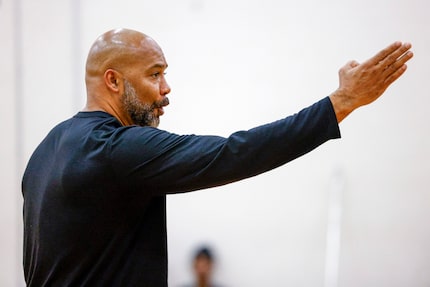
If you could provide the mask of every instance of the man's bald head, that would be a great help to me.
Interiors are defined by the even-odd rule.
[[[125,68],[131,65],[140,57],[144,57],[146,52],[150,52],[154,50],[161,52],[161,49],[153,39],[146,35],[140,32],[128,29],[116,29],[107,32],[102,35],[95,41],[90,50],[87,58],[86,67],[86,76],[89,77],[102,75],[108,69],[113,69],[121,71]]]
[[[164,112],[163,107],[170,103],[166,95],[171,91],[164,76],[167,63],[160,47],[153,39],[140,32],[127,29],[119,29],[106,32],[97,39],[90,49],[86,65],[86,78],[87,98],[86,111],[104,111],[116,117],[123,125],[158,126],[159,118]]]

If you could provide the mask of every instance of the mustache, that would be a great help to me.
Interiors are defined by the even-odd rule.
[[[152,106],[153,109],[160,108],[164,107],[165,106],[169,105],[170,102],[168,97],[164,97],[162,100],[155,102]]]

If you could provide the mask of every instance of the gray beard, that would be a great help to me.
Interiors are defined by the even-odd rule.
[[[161,106],[161,103],[147,104],[141,102],[138,97],[134,88],[131,83],[124,79],[124,93],[122,97],[122,102],[125,109],[128,114],[135,125],[144,126],[158,127],[160,121],[159,117],[154,114],[154,110],[160,106]]]

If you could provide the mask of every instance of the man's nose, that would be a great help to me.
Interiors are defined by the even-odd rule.
[[[170,93],[171,89],[167,82],[165,78],[163,77],[160,87],[160,94],[162,95],[166,95]]]

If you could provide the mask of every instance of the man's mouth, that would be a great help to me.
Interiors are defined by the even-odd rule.
[[[166,97],[156,105],[156,109],[158,110],[158,116],[160,116],[164,114],[164,107],[168,105],[169,105],[169,99]]]

